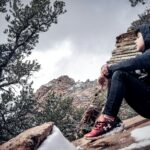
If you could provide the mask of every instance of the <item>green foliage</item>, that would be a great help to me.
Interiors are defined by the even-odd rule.
[[[76,127],[80,120],[83,113],[83,109],[74,107],[72,104],[73,99],[68,97],[57,96],[56,94],[52,93],[53,94],[49,94],[49,95],[46,100],[47,101],[44,101],[42,108],[41,106],[41,111],[38,113],[36,119],[37,117],[38,124],[51,121],[54,122],[57,127],[59,127],[59,128],[68,139],[73,140],[76,138]]]
[[[0,57],[1,55],[0,62],[0,88],[13,84],[17,84],[23,77],[32,75],[33,72],[39,70],[39,64],[35,61],[25,61],[25,58],[31,54],[31,51],[35,46],[38,42],[40,32],[45,32],[48,30],[52,23],[57,23],[57,16],[65,12],[63,9],[65,3],[61,2],[57,2],[59,1],[54,2],[54,6],[52,7],[49,0],[35,0],[31,1],[30,5],[28,5],[24,6],[21,2],[20,0],[14,0],[10,6],[10,14],[7,14],[5,18],[8,23],[8,28],[6,28],[4,32],[8,37],[7,39],[8,43],[6,44],[1,44],[0,47]],[[20,71],[17,71],[19,67]],[[4,82],[1,81],[6,81]]]
[[[4,13],[8,10],[6,10],[6,5],[9,0],[0,0],[0,12]]]
[[[0,142],[5,141],[13,137],[17,134],[30,127],[34,126],[36,123],[34,114],[37,112],[37,103],[35,100],[33,93],[32,84],[29,80],[34,72],[39,70],[40,66],[36,60],[31,61],[27,60],[27,58],[35,47],[38,42],[40,33],[48,31],[48,30],[52,24],[56,24],[58,16],[66,12],[64,9],[65,3],[61,1],[55,1],[52,6],[50,0],[31,0],[29,4],[24,5],[21,0],[0,0],[0,12],[4,13],[6,22],[8,23],[8,27],[4,30],[4,33],[7,37],[7,43],[0,44],[0,106]]]
[[[135,21],[134,20],[131,24],[131,28],[136,29],[140,26],[140,25],[150,23],[150,9],[146,9],[143,13],[138,15],[139,19]]]
[[[9,88],[7,92],[3,92],[1,95],[0,110],[0,120],[1,124],[0,125],[0,141],[6,141],[24,130],[30,128],[28,127],[34,126],[35,119],[36,118],[32,115],[36,113],[37,105],[36,101],[34,97],[32,88],[31,87],[32,83],[28,84],[29,83],[25,83],[21,85],[20,95],[15,95],[15,93]]]
[[[134,7],[139,3],[143,4],[143,6],[146,2],[146,0],[129,0],[131,4],[132,7]]]

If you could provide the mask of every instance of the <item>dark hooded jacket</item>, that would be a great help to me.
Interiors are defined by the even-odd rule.
[[[138,57],[128,59],[123,61],[110,66],[108,69],[108,74],[107,78],[111,78],[111,77],[115,71],[120,70],[128,72],[130,72],[130,73],[135,71],[138,70],[144,71],[145,73],[144,77],[139,76],[139,78],[143,80],[143,81],[149,85],[150,85],[150,24],[145,24],[141,26],[136,30],[139,32],[141,32],[144,40],[145,47],[144,52],[140,55],[136,56]]]

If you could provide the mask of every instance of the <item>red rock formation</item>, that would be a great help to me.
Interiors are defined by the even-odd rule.
[[[51,92],[55,92],[57,95],[61,95],[65,97],[66,96],[71,97],[74,99],[73,102],[74,105],[80,107],[80,106],[83,107],[87,106],[90,102],[95,96],[95,94],[99,89],[99,87],[96,81],[97,80],[93,81],[87,80],[86,82],[82,82],[80,81],[76,82],[71,78],[65,75],[66,76],[61,76],[58,78],[51,81],[46,84],[41,86],[36,92],[35,94],[38,101],[40,102],[44,102],[44,101],[48,96]]]

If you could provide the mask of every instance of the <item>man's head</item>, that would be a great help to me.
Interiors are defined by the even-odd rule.
[[[143,52],[145,48],[144,40],[141,32],[137,32],[137,39],[135,40],[136,48],[138,51]]]
[[[150,24],[145,24],[141,25],[136,31],[137,35],[137,38],[135,42],[137,47],[137,50],[143,52],[147,50],[148,49],[150,49]]]

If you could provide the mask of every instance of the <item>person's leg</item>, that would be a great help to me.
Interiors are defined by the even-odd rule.
[[[125,99],[129,106],[130,106],[140,115],[146,118],[149,118],[150,120],[150,87],[149,87],[142,82],[138,82],[139,80],[137,81],[133,79],[130,83],[129,81],[129,85],[126,86],[128,86],[128,90],[126,90],[125,95]]]
[[[123,98],[126,98],[126,100],[131,107],[141,115],[145,117],[150,118],[150,87],[146,86],[143,82],[139,80],[134,77],[129,73],[121,71],[117,71],[113,74],[112,78],[109,83],[107,99],[104,109],[102,113],[97,119],[95,123],[94,128],[88,133],[83,137],[88,138],[92,138],[103,134],[108,132],[113,129],[120,126],[121,128],[121,121],[117,116],[120,107],[122,102]]]
[[[131,74],[123,71],[115,71],[113,75],[111,80],[111,84],[109,86],[108,96],[107,99],[103,113],[103,114],[107,114],[105,115],[116,117],[119,111],[123,98],[125,98],[128,104],[137,112],[141,115],[145,117],[150,117],[150,110],[149,112],[150,106],[150,88],[149,88],[141,81],[132,76]]]
[[[112,105],[112,101],[108,98],[113,94],[114,94],[114,90],[113,92],[111,88],[115,86],[113,85],[116,79],[114,77],[113,76],[111,80],[109,80],[108,84],[107,101],[103,111],[101,112],[106,112],[104,115],[104,113],[99,116],[96,120],[94,126],[90,132],[84,135],[85,138],[92,138],[103,134],[108,132],[114,128],[120,126],[121,126],[121,120],[119,118],[115,117],[114,116],[110,111],[111,111],[111,107],[109,105],[113,106]],[[117,90],[115,90],[115,91],[118,95],[119,89],[117,93]],[[119,102],[120,104],[122,100],[120,97],[120,102]],[[115,80],[113,82],[113,78]],[[115,88],[117,88],[116,86]],[[118,103],[117,101],[116,102]]]

